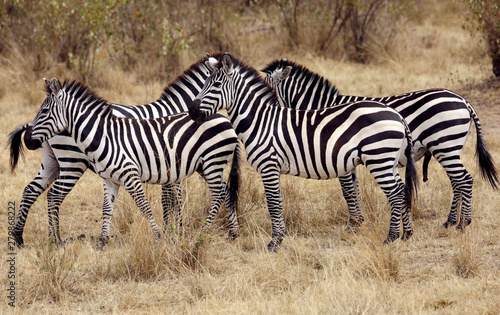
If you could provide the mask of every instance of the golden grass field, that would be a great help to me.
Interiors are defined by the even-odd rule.
[[[8,255],[4,254],[0,262],[0,275],[3,291],[0,301],[0,313],[44,314],[99,313],[147,314],[151,313],[262,314],[500,314],[500,194],[481,178],[474,158],[475,134],[474,128],[462,155],[464,163],[474,179],[472,223],[463,234],[443,227],[451,202],[451,187],[444,171],[434,159],[429,166],[429,182],[420,183],[417,200],[412,213],[415,233],[409,241],[383,246],[389,224],[389,205],[384,195],[363,167],[359,167],[362,208],[366,219],[358,235],[346,234],[347,208],[337,180],[318,181],[282,176],[284,211],[288,232],[279,253],[269,254],[265,248],[270,239],[271,228],[261,181],[257,173],[244,162],[239,205],[240,237],[233,243],[226,242],[225,209],[221,210],[210,234],[203,243],[196,242],[209,205],[209,193],[202,179],[196,175],[183,182],[185,230],[183,236],[173,232],[155,243],[148,225],[129,196],[122,189],[117,201],[111,229],[112,238],[103,252],[93,249],[101,228],[102,180],[88,171],[62,204],[60,217],[62,239],[87,235],[83,241],[68,241],[63,248],[48,244],[46,192],[41,196],[31,209],[24,235],[26,247],[16,250],[16,308],[8,307],[9,268]],[[259,69],[275,58],[285,57],[305,65],[329,79],[345,94],[380,96],[436,87],[452,89],[467,98],[476,109],[481,120],[490,153],[500,167],[500,80],[492,78],[490,61],[485,54],[484,44],[461,28],[461,7],[454,2],[434,1],[440,7],[427,11],[421,21],[411,23],[392,57],[381,57],[368,64],[322,58],[303,51],[287,53],[276,44],[255,45],[257,33],[240,38],[241,51],[247,52],[240,58]],[[44,98],[42,77],[26,81],[15,63],[3,60],[0,64],[0,148],[0,177],[2,182],[0,216],[4,253],[7,247],[8,203],[15,202],[18,207],[24,188],[39,171],[41,151],[28,152],[13,174],[9,168],[9,153],[6,147],[7,134],[17,126],[31,121]],[[141,104],[157,99],[167,82],[138,82],[135,75],[104,65],[102,87],[91,87],[105,99],[122,104]],[[149,185],[146,190],[158,224],[161,219],[160,187]],[[43,76],[64,78],[64,69],[56,68]],[[204,56],[186,55],[185,67]],[[421,160],[417,165],[421,176]]]

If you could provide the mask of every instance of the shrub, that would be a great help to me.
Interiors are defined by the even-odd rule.
[[[469,28],[472,33],[476,32],[481,34],[486,41],[488,49],[488,53],[492,60],[492,69],[495,76],[500,78],[500,3],[497,1],[469,0],[464,0],[471,10],[472,18],[468,17],[466,19],[466,23],[463,28]]]

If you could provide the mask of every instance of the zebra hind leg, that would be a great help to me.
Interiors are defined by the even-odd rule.
[[[388,244],[398,239],[399,238],[402,212],[406,206],[406,195],[404,185],[399,177],[396,162],[392,167],[382,166],[382,167],[376,163],[370,163],[370,161],[366,161],[365,164],[377,183],[388,199],[391,209],[391,215],[389,233],[383,244]],[[411,223],[409,227],[411,228]]]
[[[460,220],[456,228],[457,231],[464,232],[465,227],[471,224],[471,206],[472,196],[473,180],[471,175],[466,172],[460,186],[459,184],[459,188],[461,195],[461,207]]]
[[[471,221],[471,204],[473,180],[471,176],[467,171],[459,159],[455,159],[452,161],[447,161],[453,168],[453,170],[446,169],[446,165],[443,165],[448,174],[451,184],[453,192],[453,196],[451,208],[447,220],[443,225],[443,227],[447,228],[459,223],[456,229],[462,231]],[[455,170],[461,166],[461,170]],[[460,212],[460,223],[459,220],[459,210]]]
[[[225,199],[225,203],[228,219],[229,230],[228,235],[228,239],[231,243],[234,240],[239,237],[239,228],[237,214],[237,202],[231,197],[230,190],[229,186],[224,182],[223,183]]]
[[[22,248],[24,245],[23,234],[30,208],[38,198],[56,179],[60,172],[59,164],[54,155],[50,146],[44,143],[42,147],[42,162],[41,167],[37,175],[24,189],[22,198],[13,231],[13,235],[17,246]]]

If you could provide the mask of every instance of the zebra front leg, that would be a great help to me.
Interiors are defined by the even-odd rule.
[[[269,252],[276,252],[281,244],[286,233],[286,230],[283,215],[282,204],[282,199],[280,183],[280,175],[278,171],[274,170],[268,172],[261,171],[261,175],[264,186],[268,210],[271,218],[272,230],[272,239],[267,248]]]
[[[116,198],[119,188],[119,186],[105,179],[103,183],[104,189],[104,196],[102,212],[102,216],[103,222],[101,235],[97,244],[96,245],[96,250],[102,250],[105,245],[109,242],[110,231],[110,227],[111,219],[113,214],[114,206]]]
[[[161,198],[163,210],[163,232],[165,233],[169,230],[174,230],[177,224],[179,232],[182,228],[182,215],[181,211],[182,195],[181,189],[179,184],[163,184],[162,187],[162,198]],[[174,220],[173,224],[168,224],[169,220],[172,216],[172,209],[174,213]]]
[[[346,200],[349,212],[349,216],[348,225],[346,231],[356,233],[358,228],[364,221],[364,216],[363,216],[359,206],[360,205],[359,198],[359,186],[356,174],[356,169],[353,169],[352,171],[343,175],[339,177],[339,181],[342,188],[343,197]]]
[[[130,175],[124,184],[124,186],[127,191],[131,196],[139,209],[144,216],[148,221],[151,227],[155,237],[157,239],[161,238],[161,233],[153,217],[151,209],[149,204],[147,200],[143,189],[142,184],[138,175]]]
[[[80,169],[69,174],[62,168],[61,170],[61,174],[47,194],[48,208],[49,240],[54,242],[59,245],[63,243],[60,235],[59,220],[59,212],[60,206],[65,198],[69,194],[83,174],[86,169]]]

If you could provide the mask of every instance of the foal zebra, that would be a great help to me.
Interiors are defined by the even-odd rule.
[[[63,131],[42,144],[42,160],[41,167],[37,175],[24,189],[22,199],[13,232],[18,246],[24,245],[23,235],[24,229],[30,208],[40,195],[53,183],[47,194],[49,219],[49,236],[54,238],[56,242],[61,243],[59,227],[59,206],[70,192],[87,169],[94,171],[92,163],[88,158],[78,147],[67,131]],[[172,115],[188,111],[187,106],[201,89],[205,80],[209,74],[220,55],[216,53],[213,57],[203,58],[192,65],[165,88],[160,98],[152,103],[138,106],[130,106],[113,104],[112,108],[113,114],[118,117],[142,118],[149,119]],[[178,225],[182,225],[179,203],[181,199],[180,189],[178,185],[164,184],[162,188],[162,203],[164,211],[164,220],[165,228],[172,206]],[[13,171],[17,164],[19,155],[22,155],[22,134],[26,131],[25,138],[29,138],[31,131],[29,123],[17,128],[10,134],[11,167]],[[235,214],[228,213],[233,231],[230,237],[236,237],[238,233]]]
[[[492,158],[487,149],[479,119],[474,109],[467,100],[455,93],[444,89],[432,89],[379,98],[341,95],[333,85],[327,80],[304,67],[293,62],[284,59],[271,62],[263,71],[267,74],[266,81],[275,87],[282,106],[298,109],[320,109],[356,101],[367,100],[377,101],[383,103],[399,112],[407,122],[412,133],[414,153],[416,161],[425,155],[423,166],[425,182],[427,178],[427,167],[431,157],[435,157],[445,170],[450,180],[453,191],[453,200],[447,221],[443,225],[447,228],[458,222],[457,229],[461,231],[471,223],[471,206],[473,179],[460,160],[460,156],[469,134],[473,120],[477,132],[476,151],[482,176],[486,178],[494,189],[498,188],[499,180]],[[359,208],[357,183],[355,173],[351,173],[339,178],[348,204],[350,215],[350,224],[363,221],[363,217]],[[459,221],[457,212],[461,209]]]
[[[104,179],[105,195],[103,210],[103,225],[98,247],[102,247],[108,241],[110,223],[116,194],[120,185],[124,186],[148,221],[155,235],[160,238],[160,232],[154,220],[141,183],[146,182],[159,184],[176,183],[196,172],[200,173],[205,179],[211,192],[212,203],[204,229],[208,229],[221,204],[225,200],[229,212],[236,212],[227,198],[222,174],[225,166],[238,145],[236,134],[226,117],[218,115],[200,124],[192,121],[186,113],[149,120],[117,117],[112,114],[112,105],[99,97],[80,83],[65,81],[62,86],[57,79],[52,79],[46,86],[48,95],[31,124],[32,131],[26,145],[31,149],[35,149],[46,140],[67,129],[81,151],[85,153],[91,162],[97,174]],[[232,201],[236,198],[236,192],[232,184],[229,191]],[[237,171],[232,178],[237,181]]]
[[[386,242],[391,242],[399,237],[399,227],[403,210],[403,239],[408,238],[412,233],[410,217],[406,215],[411,206],[411,201],[416,189],[416,173],[411,147],[411,135],[402,117],[394,110],[378,102],[367,101],[314,111],[295,110],[278,106],[278,100],[272,88],[262,79],[257,71],[226,54],[218,65],[216,71],[207,79],[203,88],[190,107],[189,112],[194,120],[203,121],[221,109],[226,109],[229,117],[238,136],[245,146],[249,164],[261,175],[264,187],[273,230],[272,239],[268,246],[268,251],[276,251],[286,233],[282,211],[282,200],[280,184],[280,173],[315,179],[328,179],[338,177],[352,170],[359,164],[364,164],[373,176],[387,197],[391,206],[391,216],[390,229]],[[397,170],[398,161],[402,151],[408,160],[406,171],[406,185],[402,182]]]

